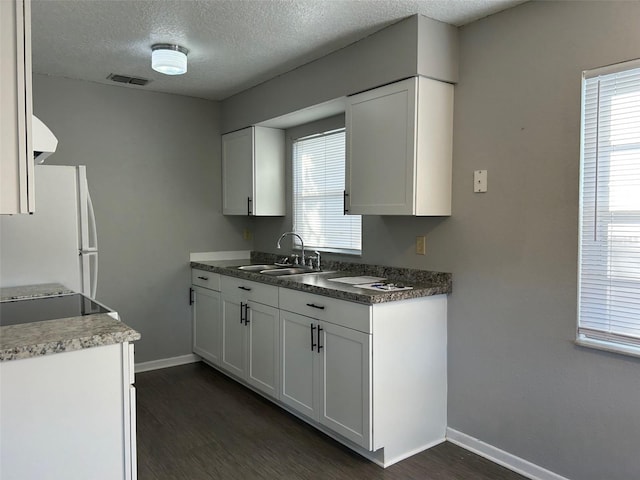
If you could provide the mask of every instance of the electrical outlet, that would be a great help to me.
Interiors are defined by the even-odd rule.
[[[426,253],[426,238],[423,234],[422,236],[417,236],[416,239],[416,254],[421,255],[425,255]]]
[[[246,228],[243,231],[243,240],[248,241],[252,239],[252,234],[250,230]]]

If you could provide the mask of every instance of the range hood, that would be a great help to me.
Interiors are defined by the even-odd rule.
[[[34,115],[32,115],[32,126],[33,142],[34,160],[38,163],[43,163],[47,157],[56,151],[58,140],[48,127]]]

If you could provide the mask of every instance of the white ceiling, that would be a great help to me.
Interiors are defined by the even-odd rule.
[[[316,59],[356,41],[386,26],[416,13],[458,26],[465,24],[520,3],[525,0],[122,0],[32,0],[32,32],[33,72],[118,85],[105,78],[111,73],[151,79],[146,87],[128,87],[220,100]],[[150,46],[156,43],[177,43],[189,49],[188,74],[172,77],[153,72],[150,65]]]

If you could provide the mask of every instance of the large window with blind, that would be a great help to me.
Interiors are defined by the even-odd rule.
[[[313,248],[324,251],[357,254],[361,253],[361,217],[357,215],[344,215],[345,155],[345,129],[339,129],[297,139],[293,143],[293,230],[303,238],[306,248]]]
[[[578,313],[578,344],[640,356],[640,60],[583,72],[581,156],[581,182]]]

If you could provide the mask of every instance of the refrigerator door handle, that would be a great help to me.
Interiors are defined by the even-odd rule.
[[[98,264],[98,252],[94,249],[87,249],[79,251],[82,258],[82,265],[84,289],[84,293],[93,299],[95,299],[97,288]]]
[[[77,166],[78,192],[80,206],[80,253],[83,257],[82,263],[82,280],[84,293],[89,295],[91,298],[95,298],[97,287],[98,261],[97,229],[94,208],[88,186],[85,166]]]
[[[76,166],[79,209],[79,252],[81,256],[81,274],[82,292],[95,299],[97,288],[98,258],[97,231],[95,215],[93,204],[89,191],[88,186],[85,166]]]
[[[92,255],[94,257],[93,268],[91,272],[91,298],[95,299],[97,290],[98,265],[98,256],[97,252]]]
[[[97,240],[97,231],[94,207],[88,187],[86,175],[86,166],[78,166],[77,169],[78,194],[80,222],[80,234],[79,243],[81,251],[97,251],[98,247]]]
[[[93,239],[93,245],[87,249],[92,255],[94,259],[93,266],[91,273],[91,298],[95,298],[97,289],[98,263],[98,254],[97,231],[94,208],[90,194],[87,188],[86,192],[87,198],[88,214],[89,226],[91,230],[89,237]]]
[[[93,245],[89,244],[88,246],[91,251],[98,251],[97,234],[97,229],[94,208],[90,193],[87,188],[86,192],[88,211],[88,219],[89,227],[91,231],[89,238],[93,240]]]

